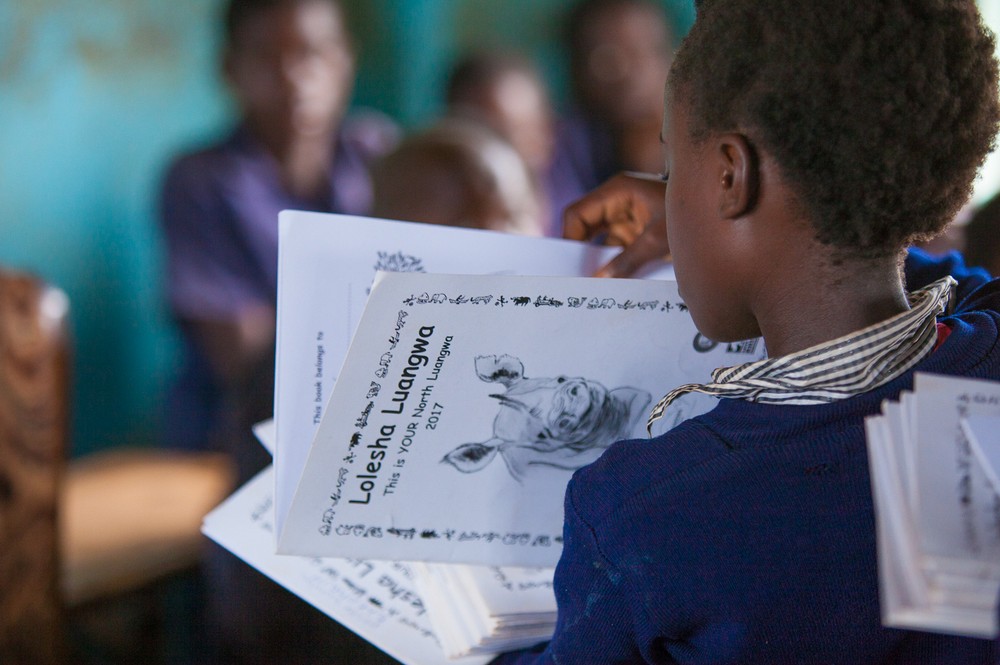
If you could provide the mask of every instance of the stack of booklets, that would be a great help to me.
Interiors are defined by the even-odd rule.
[[[495,653],[546,640],[556,621],[551,575],[562,549],[563,495],[573,471],[593,461],[616,439],[647,437],[645,422],[654,400],[678,384],[708,380],[712,369],[762,358],[762,343],[714,344],[699,336],[666,266],[640,280],[600,280],[587,277],[616,250],[555,239],[526,238],[481,231],[311,213],[284,212],[280,220],[278,319],[274,424],[257,430],[273,451],[274,465],[206,519],[205,534],[404,663],[485,662]],[[662,421],[664,428],[713,406],[714,398],[695,395],[680,401]]]
[[[475,656],[453,660],[446,656],[432,625],[426,608],[417,590],[413,572],[406,563],[400,562],[322,557],[283,556],[275,554],[274,509],[274,470],[271,466],[241,488],[205,518],[203,528],[205,534],[262,573],[396,659],[407,665],[484,665],[491,656]]]
[[[885,402],[881,415],[868,418],[866,425],[873,492],[876,509],[881,611],[885,625],[989,638],[997,637],[997,602],[1000,589],[1000,486],[997,471],[1000,460],[1000,384],[986,381],[924,374],[916,374],[913,391],[902,393],[898,402]]]
[[[428,610],[429,618],[447,656],[453,658],[473,654],[493,654],[530,647],[551,637],[556,623],[556,605],[552,587],[554,570],[547,568],[488,567],[452,564],[412,563],[416,584]]]
[[[995,492],[1000,493],[1000,415],[972,415],[962,419],[963,430],[968,439],[972,451]]]

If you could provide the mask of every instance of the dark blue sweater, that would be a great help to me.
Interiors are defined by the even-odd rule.
[[[880,412],[881,402],[912,386],[913,371],[878,389],[825,406],[767,405],[723,399],[715,409],[651,440],[622,441],[612,446],[596,463],[575,473],[565,497],[564,551],[554,577],[560,616],[552,643],[534,653],[505,654],[494,663],[581,665],[591,663],[913,663],[917,662],[986,663],[998,661],[994,642],[885,628],[880,623],[874,515],[863,426],[863,417]],[[953,330],[943,345],[913,370],[1000,380],[1000,353],[997,349],[1000,302],[1000,281],[989,283],[984,273],[968,271],[955,254],[940,262],[914,251],[907,261],[907,285],[914,289],[949,273],[960,281],[953,315],[940,319]]]

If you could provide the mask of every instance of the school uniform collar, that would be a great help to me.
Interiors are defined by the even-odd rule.
[[[704,384],[687,384],[670,391],[654,406],[647,423],[647,432],[673,402],[686,393],[698,392],[722,398],[731,398],[769,404],[813,405],[833,402],[872,390],[893,380],[913,367],[932,351],[937,341],[936,317],[944,313],[953,288],[958,282],[948,276],[908,295],[912,308],[886,320],[850,334],[788,355],[717,369],[712,374],[712,381]]]

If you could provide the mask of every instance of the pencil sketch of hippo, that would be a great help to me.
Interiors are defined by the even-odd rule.
[[[476,356],[474,369],[481,380],[505,385],[505,392],[489,395],[499,401],[500,407],[493,423],[493,436],[488,441],[460,445],[442,459],[464,473],[480,471],[499,454],[513,477],[520,481],[531,467],[542,466],[574,470],[595,461],[611,443],[631,435],[652,397],[648,392],[629,387],[621,387],[609,390],[599,382],[578,377],[525,378],[522,361],[514,356]]]

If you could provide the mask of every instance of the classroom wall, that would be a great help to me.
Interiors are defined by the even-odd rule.
[[[524,50],[537,60],[559,102],[565,99],[567,70],[562,42],[562,20],[575,0],[451,0],[417,1],[399,0],[346,0],[360,43],[360,73],[356,97],[358,102],[388,111],[410,127],[431,119],[441,108],[439,92],[444,83],[450,61],[465,51],[487,47],[510,47]],[[684,34],[694,20],[694,0],[661,0],[679,33]]]
[[[30,0],[0,0],[0,263],[32,271],[63,288],[71,299],[75,344],[75,450],[79,452],[120,444],[150,442],[155,424],[155,411],[176,357],[175,337],[160,296],[161,250],[154,222],[156,184],[166,155],[223,122],[228,108],[209,65],[215,45],[211,3],[204,0]]]
[[[32,271],[66,290],[71,300],[75,344],[74,453],[126,444],[148,444],[155,440],[160,401],[177,363],[177,339],[162,298],[162,249],[155,221],[158,183],[167,161],[176,151],[211,138],[229,123],[232,109],[216,74],[217,14],[222,0],[0,0],[0,264]],[[565,89],[565,69],[559,44],[559,19],[572,0],[345,0],[362,45],[357,102],[390,113],[409,128],[425,122],[439,110],[439,87],[450,58],[467,47],[486,44],[522,47],[537,57],[560,95]],[[691,0],[664,0],[685,30],[694,17]]]

